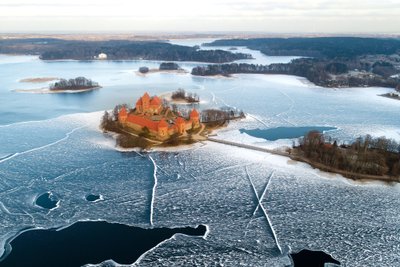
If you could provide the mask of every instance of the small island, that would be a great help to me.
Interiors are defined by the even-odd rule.
[[[84,77],[78,77],[76,78],[67,80],[65,79],[61,79],[50,86],[50,90],[53,91],[88,91],[100,88],[99,84],[98,83]]]
[[[159,67],[160,68],[155,68],[151,69],[146,66],[144,66],[140,67],[136,73],[137,74],[141,76],[143,76],[147,74],[158,73],[172,73],[185,74],[189,72],[185,70],[180,67],[177,63],[171,62],[162,62]]]
[[[11,91],[22,93],[46,94],[65,93],[81,93],[95,90],[101,88],[101,87],[98,83],[84,77],[77,77],[77,78],[66,80],[68,79],[57,79],[58,81],[52,84],[48,87],[41,88],[35,89],[16,89]]]
[[[187,93],[185,90],[180,88],[172,93],[171,96],[172,101],[176,102],[193,103],[199,103],[200,101],[200,97],[196,94],[191,93]]]
[[[151,97],[146,93],[136,101],[135,107],[131,109],[126,105],[117,105],[111,115],[106,111],[103,116],[101,121],[100,128],[105,132],[113,132],[119,134],[116,140],[118,146],[125,148],[139,148],[143,149],[150,148],[155,146],[164,147],[193,144],[193,143],[206,140],[209,133],[213,130],[224,126],[231,120],[243,118],[245,113],[235,111],[228,108],[221,110],[214,109],[204,110],[200,113],[194,108],[190,110],[178,110],[175,104],[171,108],[166,100],[162,100],[157,96]]]

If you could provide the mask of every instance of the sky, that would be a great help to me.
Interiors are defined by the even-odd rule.
[[[17,32],[33,32],[38,33],[53,32],[57,33],[70,32],[241,32],[288,33],[400,33],[400,0],[292,0],[149,0],[4,0],[0,0],[0,32],[6,33]]]

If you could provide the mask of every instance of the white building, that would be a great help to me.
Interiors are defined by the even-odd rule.
[[[100,53],[97,58],[100,60],[104,60],[107,59],[107,54],[103,53]]]

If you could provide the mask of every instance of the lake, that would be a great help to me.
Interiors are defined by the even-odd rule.
[[[390,137],[400,141],[400,102],[377,95],[391,91],[386,88],[370,88],[328,89],[317,87],[298,77],[279,75],[235,75],[231,78],[195,77],[189,74],[157,73],[140,76],[135,73],[140,66],[157,67],[160,62],[152,61],[91,62],[79,61],[65,61],[43,62],[33,56],[2,56],[0,58],[0,201],[0,255],[4,252],[5,242],[27,228],[49,229],[67,226],[75,222],[100,220],[146,228],[171,228],[201,225],[208,226],[209,232],[205,238],[179,235],[148,252],[141,258],[140,266],[169,266],[178,265],[199,266],[216,264],[228,266],[288,266],[290,258],[279,251],[289,247],[294,251],[305,249],[326,252],[346,266],[396,266],[400,257],[398,234],[400,230],[400,186],[377,183],[362,184],[316,170],[305,164],[288,162],[287,158],[209,142],[176,151],[155,151],[144,153],[117,150],[113,138],[99,131],[99,122],[103,112],[121,103],[133,104],[147,90],[151,96],[182,88],[199,95],[201,100],[200,109],[230,106],[241,109],[247,114],[246,119],[229,123],[227,127],[216,132],[216,138],[269,148],[291,145],[293,140],[268,138],[241,133],[240,129],[300,129],[311,126],[328,126],[336,129],[328,133],[333,138],[349,141],[366,134]],[[18,93],[12,90],[47,87],[49,83],[35,84],[18,82],[24,78],[47,77],[73,78],[79,76],[84,76],[100,83],[102,89],[83,94],[46,94]],[[59,202],[57,208],[49,210],[35,206],[35,199],[44,192],[52,192]],[[192,62],[178,62],[184,69],[189,70],[199,64]],[[254,61],[279,61],[279,57],[262,56]],[[92,202],[85,199],[90,194],[101,196],[101,201]],[[260,201],[266,213],[258,207]],[[285,63],[289,59],[285,57],[280,60]]]

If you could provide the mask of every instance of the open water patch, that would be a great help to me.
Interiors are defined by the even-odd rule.
[[[157,228],[147,229],[114,223],[110,223],[103,221],[86,221],[84,222],[78,222],[66,228],[58,228],[46,230],[42,229],[38,229],[28,230],[19,234],[7,246],[4,254],[0,259],[0,267],[5,266],[56,267],[82,266],[88,264],[98,264],[111,259],[119,264],[132,264],[143,254],[174,235],[179,233],[190,236],[205,236],[208,228],[202,224],[195,228],[191,227],[175,228]]]
[[[340,262],[336,260],[330,255],[322,251],[313,251],[304,249],[297,253],[293,253],[289,255],[293,261],[294,267],[331,267],[340,266]]]
[[[56,208],[58,205],[59,201],[51,192],[47,192],[42,194],[36,199],[35,203],[36,205],[41,207],[45,209],[49,209],[50,210]]]
[[[90,202],[96,202],[102,200],[102,196],[100,195],[92,194],[90,194],[86,196],[85,199]]]
[[[239,129],[240,133],[245,133],[249,135],[257,138],[261,138],[270,141],[275,141],[281,139],[290,139],[302,137],[306,134],[311,131],[317,131],[322,133],[328,131],[336,130],[337,128],[333,127],[321,126],[306,126],[302,127],[281,127],[265,129],[258,129],[260,128],[254,129]]]

